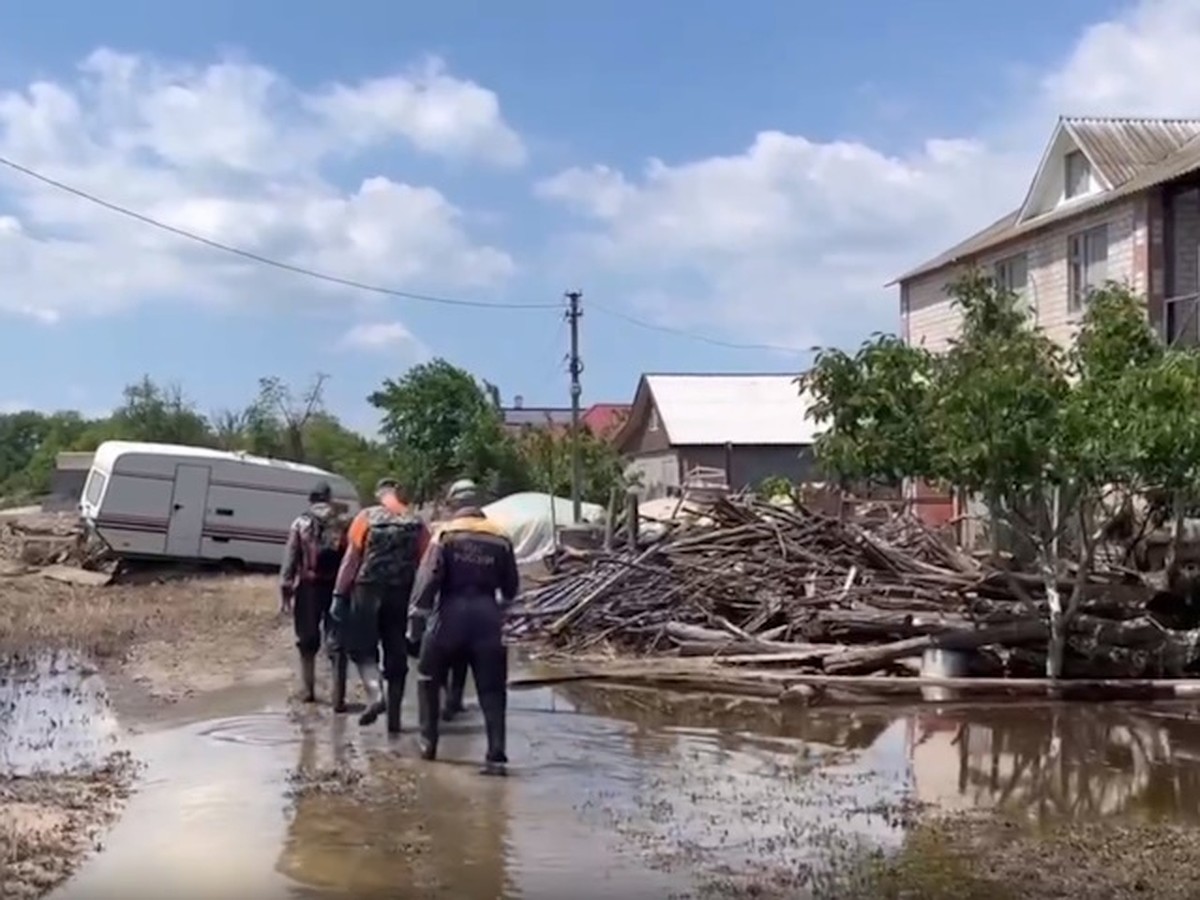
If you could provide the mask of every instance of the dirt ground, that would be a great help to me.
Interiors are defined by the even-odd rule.
[[[291,622],[279,614],[276,581],[269,576],[210,576],[139,584],[86,587],[55,583],[36,574],[0,578],[0,657],[27,657],[41,650],[72,648],[91,656],[105,677],[121,725],[135,729],[154,720],[187,714],[188,704],[202,705],[205,695],[243,685],[283,681],[291,673]],[[135,766],[127,757],[116,755],[97,771],[65,776],[0,777],[0,897],[40,897],[66,879],[102,836],[104,827],[118,814],[134,780]]]

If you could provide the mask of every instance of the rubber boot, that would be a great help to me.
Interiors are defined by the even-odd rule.
[[[487,752],[482,774],[492,776],[503,776],[507,774],[506,735],[506,692],[480,694],[479,703],[484,716],[487,745]]]
[[[426,760],[436,760],[439,732],[439,713],[441,684],[431,679],[418,677],[417,685],[419,728],[419,743],[421,757]]]
[[[386,706],[383,696],[379,666],[376,662],[357,663],[358,672],[366,695],[367,705],[359,720],[361,726],[371,726],[385,710]]]
[[[348,671],[348,661],[345,653],[339,651],[334,653],[331,660],[332,670],[332,705],[335,713],[345,713],[347,709],[346,702]]]
[[[316,660],[315,655],[301,654],[300,659],[303,699],[304,703],[312,703],[316,702],[315,687],[315,670]]]
[[[441,717],[443,721],[449,722],[464,711],[463,700],[467,670],[467,665],[456,664],[449,670],[445,703],[443,707]]]
[[[386,707],[387,731],[389,735],[399,735],[401,731],[401,711],[406,679],[403,675],[398,678],[387,680]]]

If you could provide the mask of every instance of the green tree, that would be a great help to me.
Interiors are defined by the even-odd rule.
[[[520,453],[528,469],[530,483],[539,490],[557,496],[570,497],[572,483],[572,442],[569,430],[562,429],[529,427],[521,435],[518,442]],[[580,448],[582,477],[581,496],[584,501],[599,504],[607,508],[612,490],[623,493],[627,485],[624,462],[611,444],[583,429],[580,434]]]
[[[108,423],[111,435],[125,440],[159,442],[206,446],[213,443],[207,419],[197,412],[178,385],[160,386],[147,375],[140,381],[124,388],[122,405],[115,410]]]
[[[812,369],[798,380],[802,390],[810,392],[813,401],[808,416],[826,426],[817,439],[815,450],[822,468],[842,481],[843,485],[879,483],[895,487],[906,477],[923,477],[931,474],[933,462],[928,424],[935,359],[924,348],[910,346],[895,336],[876,334],[852,355],[836,349],[822,349],[817,353]]]
[[[827,429],[816,445],[822,465],[846,480],[928,478],[983,497],[994,520],[1028,540],[1048,598],[1050,635],[1047,675],[1060,677],[1067,631],[1093,564],[1096,543],[1111,514],[1104,501],[1112,491],[1141,491],[1152,479],[1165,480],[1162,460],[1191,436],[1183,423],[1171,431],[1159,425],[1160,396],[1180,400],[1190,391],[1190,371],[1184,361],[1163,354],[1145,320],[1144,307],[1126,288],[1112,283],[1091,296],[1081,333],[1068,354],[1034,326],[1015,296],[974,272],[952,285],[951,291],[963,320],[961,333],[944,355],[936,359],[915,348],[902,348],[894,338],[878,337],[852,357],[830,351],[821,355],[803,382],[817,400],[810,414]],[[1073,589],[1064,599],[1058,585],[1073,572]]]
[[[396,472],[418,503],[431,500],[456,477],[470,477],[497,492],[519,489],[525,477],[512,440],[504,431],[500,414],[486,388],[467,372],[442,359],[437,359],[414,367],[398,380],[389,379],[367,399],[382,413],[381,432],[391,453]]]

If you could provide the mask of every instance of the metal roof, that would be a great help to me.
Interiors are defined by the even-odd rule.
[[[796,374],[652,374],[644,377],[671,445],[768,445],[799,446],[811,444],[815,438],[815,425],[806,415],[811,401],[800,393]]]
[[[1188,119],[1107,118],[1065,117],[1060,122],[1107,182],[1114,187],[1122,185],[1148,167],[1158,164],[1179,150],[1200,133],[1200,120]]]
[[[91,468],[94,457],[94,453],[90,451],[64,451],[56,454],[56,469],[60,471],[85,471]]]
[[[889,285],[909,280],[967,260],[972,257],[1021,236],[1029,234],[1156,186],[1200,169],[1200,120],[1124,119],[1088,119],[1064,118],[1061,122],[1077,139],[1085,153],[1103,172],[1113,189],[1073,201],[1045,214],[1019,222],[1019,207],[953,247],[893,280]]]
[[[502,412],[504,424],[508,426],[542,426],[550,424],[569,424],[571,420],[571,409],[554,407],[522,407],[503,408]]]

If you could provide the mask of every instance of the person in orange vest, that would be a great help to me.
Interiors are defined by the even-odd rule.
[[[347,548],[335,583],[332,616],[336,624],[340,646],[355,664],[367,696],[367,707],[358,720],[362,726],[372,725],[386,709],[388,733],[400,733],[400,713],[408,667],[406,639],[408,604],[419,564],[430,542],[430,530],[402,501],[397,480],[385,477],[376,485],[376,504],[361,510],[352,521],[347,534]],[[383,668],[379,665],[381,645]]]
[[[423,557],[414,590],[410,614],[409,653],[416,655],[421,756],[429,761],[436,758],[439,734],[441,693],[450,668],[464,658],[471,670],[484,719],[487,744],[484,774],[503,775],[506,771],[507,652],[502,639],[504,610],[519,590],[519,574],[512,542],[500,527],[487,519],[479,505],[478,491],[472,481],[457,482],[449,492],[454,518],[443,524]]]

